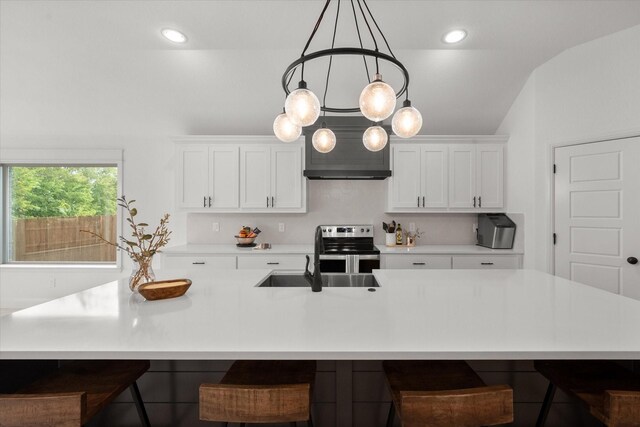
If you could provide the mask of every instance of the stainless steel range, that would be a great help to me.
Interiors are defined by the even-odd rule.
[[[374,227],[370,224],[358,225],[321,225],[323,250],[320,254],[320,268],[323,273],[333,272],[338,273],[371,273],[373,269],[380,269],[380,251],[374,246]]]

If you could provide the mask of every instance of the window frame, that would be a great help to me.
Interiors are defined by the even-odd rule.
[[[8,181],[8,167],[21,166],[27,167],[32,166],[84,166],[91,167],[108,166],[117,168],[117,197],[121,197],[123,193],[123,150],[116,150],[52,149],[46,150],[18,149],[0,149],[0,245],[0,268],[33,268],[44,269],[48,268],[55,269],[122,269],[122,255],[120,250],[116,250],[116,259],[115,263],[46,262],[18,262],[14,263],[8,261],[8,222],[11,217],[10,205],[7,200],[9,194]],[[123,215],[118,208],[116,212],[117,235],[122,235],[123,225]]]

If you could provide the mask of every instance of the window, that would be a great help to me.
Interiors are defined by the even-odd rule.
[[[3,191],[3,262],[7,264],[98,264],[115,265],[119,259],[115,248],[83,230],[98,233],[114,243],[120,233],[117,205],[117,198],[120,192],[119,163],[99,163],[95,160],[80,162],[72,160],[65,162],[46,162],[46,158],[36,158],[36,162],[16,161],[12,162],[3,157],[2,171]]]

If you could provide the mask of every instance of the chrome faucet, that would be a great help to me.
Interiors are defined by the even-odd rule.
[[[317,226],[315,234],[314,255],[314,272],[312,275],[308,269],[310,261],[310,257],[306,254],[306,263],[304,276],[307,281],[311,286],[313,292],[318,292],[322,291],[322,278],[320,268],[320,253],[324,251],[322,236],[322,230],[321,226]]]

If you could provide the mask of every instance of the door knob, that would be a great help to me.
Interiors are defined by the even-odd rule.
[[[629,257],[628,259],[627,257],[627,262],[630,264],[634,265],[638,263],[638,259],[635,257]]]

